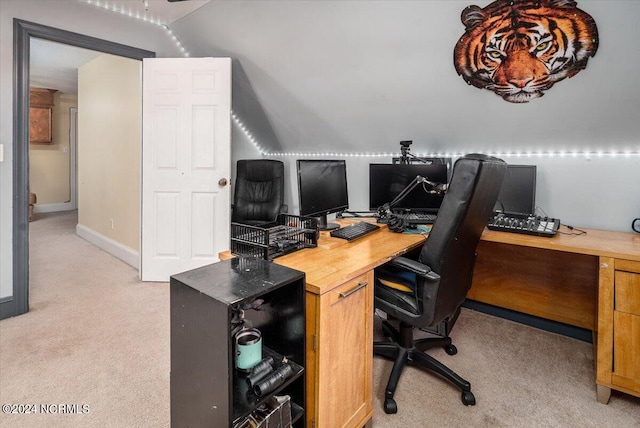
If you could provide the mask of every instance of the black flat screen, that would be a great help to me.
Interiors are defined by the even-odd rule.
[[[342,211],[348,208],[348,200],[346,170],[346,164],[344,160],[298,160],[297,165],[300,215],[313,217],[321,216]]]
[[[505,175],[497,201],[494,207],[494,212],[500,211],[506,214],[533,215],[535,211],[536,175],[536,165],[508,165],[507,174]]]
[[[370,164],[369,177],[369,208],[374,211],[386,203],[389,203],[419,175],[432,182],[439,183],[447,183],[447,165],[425,164]],[[425,189],[430,191],[431,186],[419,184],[403,199],[392,209],[397,210],[407,210],[432,213],[437,213],[444,197],[443,193],[439,195],[427,193]]]

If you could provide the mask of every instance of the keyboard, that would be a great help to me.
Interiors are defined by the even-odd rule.
[[[493,230],[539,236],[548,237],[554,236],[557,232],[560,225],[560,220],[554,218],[525,216],[511,216],[503,214],[496,214],[489,221],[487,228]]]
[[[406,224],[411,225],[432,224],[437,220],[437,215],[433,214],[417,212],[394,212],[392,215],[396,217],[402,218]],[[382,223],[386,223],[388,219],[380,219],[379,222]]]
[[[339,228],[330,232],[331,236],[351,241],[366,235],[380,229],[378,225],[362,221],[362,222],[355,223],[350,225]]]

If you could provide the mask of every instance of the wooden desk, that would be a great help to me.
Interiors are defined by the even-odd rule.
[[[611,388],[640,396],[640,262],[640,234],[585,229],[587,235],[573,236],[561,234],[551,238],[485,230],[479,244],[473,284],[468,297],[477,301],[594,331],[598,401],[608,402]],[[330,237],[327,231],[322,233],[317,248],[298,251],[273,260],[277,263],[306,272],[307,427],[325,427],[361,427],[370,420],[373,412],[372,404],[373,268],[422,245],[425,238],[419,235],[397,234],[384,228],[380,231],[352,242]],[[615,305],[615,298],[629,303],[625,306]],[[338,223],[345,224],[355,220],[341,219]],[[614,329],[614,317],[617,324],[626,327]],[[560,232],[571,233],[570,229],[563,227]],[[227,251],[220,258],[232,257]]]
[[[586,234],[573,236],[562,234],[549,238],[485,230],[479,244],[473,284],[467,298],[484,303],[587,329],[593,331],[598,401],[608,403],[611,387],[640,397],[640,234],[585,229]],[[560,231],[566,233],[575,233],[563,226]]]
[[[420,235],[400,234],[391,232],[383,224],[380,230],[352,242],[330,237],[329,232],[322,232],[316,248],[302,250],[274,259],[275,263],[306,272],[306,427],[362,427],[371,420],[373,413],[373,315],[373,269],[414,248],[421,246],[426,237]],[[359,220],[341,219],[337,223],[344,225]],[[221,259],[232,257],[228,251],[220,255]]]

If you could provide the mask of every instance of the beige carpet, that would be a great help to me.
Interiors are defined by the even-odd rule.
[[[137,271],[93,246],[75,235],[75,212],[40,215],[31,224],[31,258],[30,313],[0,321],[0,403],[47,405],[49,409],[57,409],[57,414],[0,415],[0,427],[165,427],[169,425],[169,301],[168,284],[142,283],[137,279]],[[452,334],[459,353],[450,357],[440,350],[430,352],[471,382],[478,405],[467,407],[461,404],[459,392],[449,384],[411,367],[403,375],[396,394],[399,410],[397,415],[387,415],[382,411],[381,398],[392,363],[379,358],[374,359],[374,427],[640,427],[640,399],[614,392],[608,406],[596,402],[592,348],[589,344],[472,311],[464,310]],[[79,414],[64,414],[75,404]]]

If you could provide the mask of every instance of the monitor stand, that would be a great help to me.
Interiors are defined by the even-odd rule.
[[[328,223],[327,220],[327,215],[323,215],[318,217],[317,216],[318,224],[318,229],[324,231],[328,230],[332,230],[340,228],[340,225],[336,223]]]

